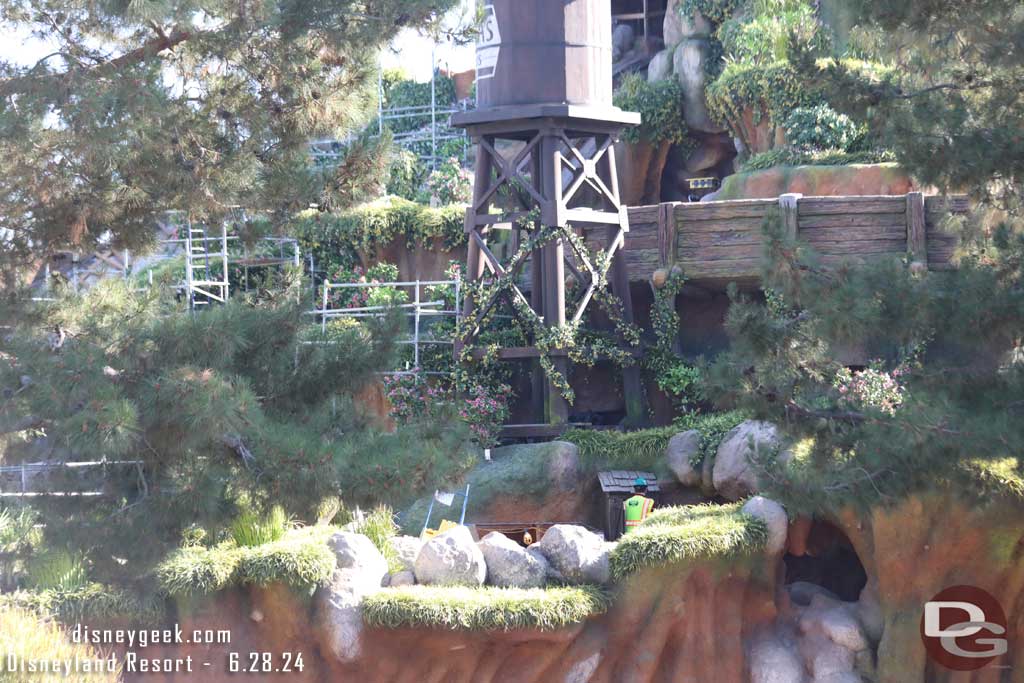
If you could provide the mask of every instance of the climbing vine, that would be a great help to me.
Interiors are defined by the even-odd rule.
[[[624,319],[622,301],[607,289],[608,256],[602,251],[591,252],[580,237],[570,230],[546,226],[535,231],[519,248],[502,275],[466,283],[467,297],[471,297],[477,309],[489,306],[482,316],[472,316],[459,322],[458,338],[467,340],[476,338],[480,331],[498,322],[495,301],[505,297],[510,303],[515,314],[512,326],[520,343],[531,340],[539,355],[539,363],[550,381],[567,401],[573,403],[575,395],[564,374],[559,371],[553,359],[555,352],[564,351],[574,363],[591,367],[600,360],[606,359],[623,366],[636,362],[630,349],[640,345],[640,329]],[[576,253],[586,254],[596,271],[593,299],[613,322],[620,343],[616,343],[604,335],[582,334],[582,317],[580,321],[567,320],[563,326],[550,327],[515,290],[516,280],[515,274],[532,252],[559,238],[565,240]],[[499,343],[492,342],[483,344],[465,343],[460,354],[461,369],[456,381],[467,385],[480,370],[486,372],[498,362]],[[536,219],[536,210],[516,220],[520,227],[531,225]]]

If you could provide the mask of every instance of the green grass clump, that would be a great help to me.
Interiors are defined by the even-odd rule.
[[[685,431],[695,429],[699,431],[701,435],[698,451],[690,462],[694,467],[699,466],[707,457],[713,461],[718,448],[726,434],[744,421],[749,418],[748,414],[738,410],[733,411],[714,413],[687,413],[675,419],[672,425],[679,431]]]
[[[233,522],[231,526],[231,535],[237,546],[242,547],[254,547],[280,540],[293,525],[287,514],[281,506],[274,506],[267,515],[261,516],[253,512],[246,512]]]
[[[41,554],[29,561],[26,570],[28,583],[32,588],[40,590],[51,590],[72,591],[84,587],[88,582],[88,571],[85,556],[61,550],[52,550]]]
[[[633,532],[623,537],[611,555],[611,567],[614,578],[620,580],[645,567],[654,567],[683,562],[733,557],[755,553],[762,550],[767,540],[767,529],[763,521],[740,512],[741,503],[723,505],[701,505],[664,508],[656,511]]]
[[[362,604],[363,619],[369,626],[387,628],[415,627],[483,631],[526,629],[552,630],[580,623],[590,617],[607,612],[610,600],[607,594],[597,587],[589,586],[522,589],[516,588],[411,586],[384,590],[366,597]]]
[[[0,608],[0,652],[20,662],[29,660],[59,662],[76,660],[93,662],[102,658],[104,654],[85,645],[71,643],[59,626],[29,611],[12,608]],[[45,683],[70,680],[59,673],[49,674],[42,673],[26,674],[0,665],[0,683],[23,683],[29,680]],[[93,673],[77,672],[72,680],[102,683],[118,683],[121,675],[116,671]]]
[[[239,547],[230,542],[210,548],[188,547],[177,550],[157,567],[156,576],[163,591],[168,595],[184,597],[209,594],[239,583],[263,585],[280,582],[303,589],[327,583],[336,568],[336,558],[326,544],[327,538],[338,530],[330,526],[301,527],[288,532],[279,540],[254,547]]]
[[[388,505],[380,505],[369,513],[361,520],[355,520],[351,526],[353,532],[367,536],[387,560],[390,572],[395,573],[403,569],[397,553],[389,540],[398,534],[399,530],[393,510]]]
[[[664,457],[669,440],[680,430],[674,427],[663,427],[627,432],[596,430],[569,430],[561,438],[577,445],[583,458],[600,461],[601,466],[614,466],[629,469],[653,469],[663,466]]]
[[[102,621],[114,619],[126,619],[132,623],[146,625],[158,623],[164,615],[163,602],[153,595],[146,596],[118,587],[96,583],[89,583],[73,590],[18,591],[0,595],[0,609],[15,608],[33,612],[44,617],[56,619],[69,625],[86,621]]]

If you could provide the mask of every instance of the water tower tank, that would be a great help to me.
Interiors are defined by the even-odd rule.
[[[484,0],[485,21],[477,48],[477,105],[480,110],[516,105],[561,104],[594,107],[609,107],[612,103],[612,37],[610,0]]]

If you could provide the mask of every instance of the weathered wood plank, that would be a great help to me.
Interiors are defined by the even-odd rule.
[[[714,220],[744,218],[763,218],[766,213],[777,206],[777,200],[741,200],[721,202],[695,203],[683,203],[678,205],[676,209],[676,219],[684,223]]]
[[[907,249],[913,261],[928,264],[924,198],[921,192],[911,192],[906,195],[907,217]]]
[[[761,275],[761,259],[734,259],[732,260],[710,261],[692,261],[684,260],[679,263],[689,279],[720,279],[757,277]]]
[[[656,223],[658,219],[658,214],[660,209],[660,205],[647,205],[636,207],[629,207],[628,212],[630,227],[637,223]]]
[[[759,234],[763,232],[764,217],[741,217],[728,219],[718,219],[703,221],[677,221],[677,234],[702,233],[741,230]]]
[[[721,247],[680,247],[677,251],[677,261],[696,261],[705,260],[710,261],[746,259],[758,259],[762,257],[764,250],[763,245],[732,245]]]
[[[799,230],[798,204],[803,196],[798,193],[783,194],[779,198],[779,209],[781,217],[783,233],[791,240],[795,240],[798,236]]]
[[[969,197],[962,195],[954,195],[947,197],[933,195],[925,198],[925,209],[926,213],[967,213],[970,209],[970,202]]]
[[[906,242],[904,238],[899,239],[845,242],[819,242],[811,245],[814,250],[820,254],[833,255],[847,254],[854,256],[861,254],[878,254],[883,253],[906,254]]]
[[[687,233],[679,236],[676,242],[676,247],[741,245],[752,244],[763,245],[766,241],[763,234],[756,232],[733,230],[732,231],[700,232]]]
[[[870,241],[878,239],[906,239],[906,227],[904,223],[885,226],[858,226],[835,228],[815,228],[801,231],[800,239],[812,243],[818,241]]]
[[[893,213],[898,213],[905,210],[905,199],[903,195],[892,196],[886,195],[870,196],[806,197],[801,200],[799,210],[799,216],[811,216],[837,214]]]
[[[895,225],[906,226],[906,215],[905,211],[889,213],[868,213],[830,214],[810,216],[804,216],[800,218],[800,232],[811,229],[817,228],[885,226]]]

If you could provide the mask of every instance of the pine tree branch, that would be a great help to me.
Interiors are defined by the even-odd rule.
[[[91,77],[100,77],[114,75],[124,68],[150,59],[181,44],[198,34],[191,31],[176,29],[169,34],[160,35],[137,48],[117,57],[94,66],[71,69],[65,72],[41,75],[29,75],[13,77],[0,82],[0,97],[6,98],[16,94],[23,94],[49,81],[61,81],[75,75]]]

